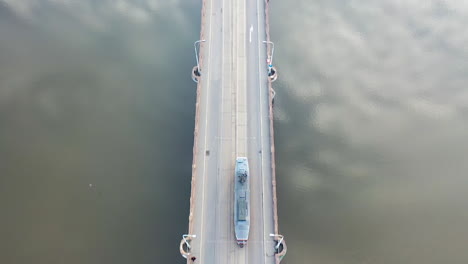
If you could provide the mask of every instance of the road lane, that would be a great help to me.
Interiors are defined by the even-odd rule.
[[[250,150],[251,155],[249,157],[253,162],[254,169],[256,170],[256,177],[252,179],[256,188],[252,190],[252,208],[255,208],[252,222],[254,231],[251,238],[252,242],[251,246],[249,250],[257,254],[250,254],[249,263],[274,263],[274,244],[269,234],[274,232],[272,208],[273,204],[271,194],[271,171],[269,122],[268,115],[268,90],[266,70],[266,46],[262,43],[266,38],[264,23],[264,2],[260,0],[248,1],[248,11],[247,22],[253,30],[252,35],[252,40],[249,44],[248,61],[248,71],[249,103],[251,106],[249,113],[250,116],[255,116],[249,126],[250,136],[253,140]]]

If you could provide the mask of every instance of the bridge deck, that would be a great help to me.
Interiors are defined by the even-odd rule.
[[[276,199],[274,173],[274,153],[270,85],[268,80],[266,60],[267,46],[262,42],[269,37],[265,28],[266,17],[264,0],[203,0],[201,39],[205,39],[200,48],[200,67],[201,75],[197,89],[197,102],[191,200],[189,223],[189,233],[197,236],[192,238],[188,263],[191,257],[196,257],[196,263],[237,263],[278,263],[279,259],[275,254],[275,238],[269,235],[277,233]],[[238,156],[248,157],[250,165],[250,218],[251,222],[249,239],[245,248],[239,248],[235,240],[233,216],[234,208],[234,169],[235,161]]]

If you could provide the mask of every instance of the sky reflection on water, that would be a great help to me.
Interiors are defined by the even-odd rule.
[[[276,41],[275,60],[280,73],[280,80],[276,84],[276,138],[281,229],[288,239],[289,253],[284,263],[467,263],[468,254],[464,247],[468,242],[466,223],[468,219],[468,181],[466,177],[468,154],[468,91],[465,87],[468,80],[465,73],[468,69],[468,35],[465,30],[468,14],[468,6],[460,1],[298,1],[293,5],[280,1],[272,2],[272,37]]]
[[[179,236],[187,229],[188,201],[190,182],[195,92],[189,73],[194,63],[192,44],[198,35],[199,5],[198,1],[112,1],[2,0],[0,4],[0,203],[2,210],[0,263],[169,263],[181,259],[178,249]]]

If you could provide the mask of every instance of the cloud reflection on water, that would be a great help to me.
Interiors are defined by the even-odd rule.
[[[465,73],[468,69],[468,36],[464,28],[468,21],[468,7],[460,1],[300,1],[292,5],[281,2],[272,2],[272,36],[277,45],[275,58],[281,77],[276,86],[278,120],[276,124],[280,212],[282,230],[289,238],[289,253],[284,263],[438,263],[442,262],[463,263],[468,260],[468,256],[462,246],[468,242],[468,235],[464,224],[468,219],[467,195],[468,181],[466,177],[468,153],[468,91],[464,88],[468,80]]]
[[[192,42],[198,37],[200,4],[196,1],[120,1],[0,0],[0,206],[2,210],[0,263],[167,263],[181,258],[177,247],[181,234],[187,227],[188,197],[190,181],[195,96],[194,85],[189,73],[194,63]]]

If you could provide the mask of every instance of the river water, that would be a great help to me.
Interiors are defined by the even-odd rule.
[[[0,0],[0,238],[0,263],[183,263],[178,251],[180,236],[187,230],[193,136],[195,88],[189,73],[194,64],[193,45],[199,34],[201,4],[195,0],[148,0],[134,1]],[[299,0],[294,3],[271,0],[271,36],[276,45],[274,63],[281,75],[276,83],[275,121],[280,229],[287,239],[289,251],[283,263],[363,264],[398,263],[437,263],[466,264],[468,260],[468,193],[468,91],[465,87],[468,80],[468,35],[464,27],[468,22],[468,5],[460,1],[390,1]]]

